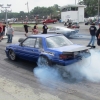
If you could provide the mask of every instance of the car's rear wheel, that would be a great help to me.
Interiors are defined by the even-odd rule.
[[[52,65],[51,61],[46,57],[45,56],[41,56],[38,58],[37,65],[40,67],[47,67]]]
[[[58,70],[62,78],[70,79],[71,77],[71,73],[67,71],[64,67],[59,67],[58,65],[59,70]]]
[[[9,50],[8,55],[11,60],[14,61],[17,59],[15,52],[13,50]]]

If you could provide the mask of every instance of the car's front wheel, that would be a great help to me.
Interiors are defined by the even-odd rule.
[[[17,59],[15,52],[13,50],[9,50],[8,55],[11,60],[14,61]]]
[[[45,56],[41,56],[38,58],[37,65],[40,67],[47,67],[52,65],[50,60],[46,57]]]

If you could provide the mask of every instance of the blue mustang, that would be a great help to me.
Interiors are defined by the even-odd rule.
[[[87,47],[80,45],[74,44],[63,35],[59,34],[41,34],[37,35],[34,35],[30,36],[25,39],[19,39],[20,44],[12,44],[6,47],[6,50],[5,50],[7,57],[14,61],[15,60],[19,58],[35,62],[39,62],[37,63],[41,66],[43,65],[47,65],[49,66],[53,64],[57,64],[65,66],[66,65],[71,64],[78,61],[82,59],[83,56],[87,57],[91,55],[89,52],[89,47]]]

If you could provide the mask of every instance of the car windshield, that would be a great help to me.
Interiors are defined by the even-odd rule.
[[[46,43],[48,48],[56,48],[66,46],[74,44],[64,36],[63,35],[61,36],[54,36],[46,38]]]

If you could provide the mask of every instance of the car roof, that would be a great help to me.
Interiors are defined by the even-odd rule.
[[[36,35],[31,35],[27,37],[38,37],[45,38],[53,36],[60,36],[58,35],[62,36],[62,34],[40,34]]]

